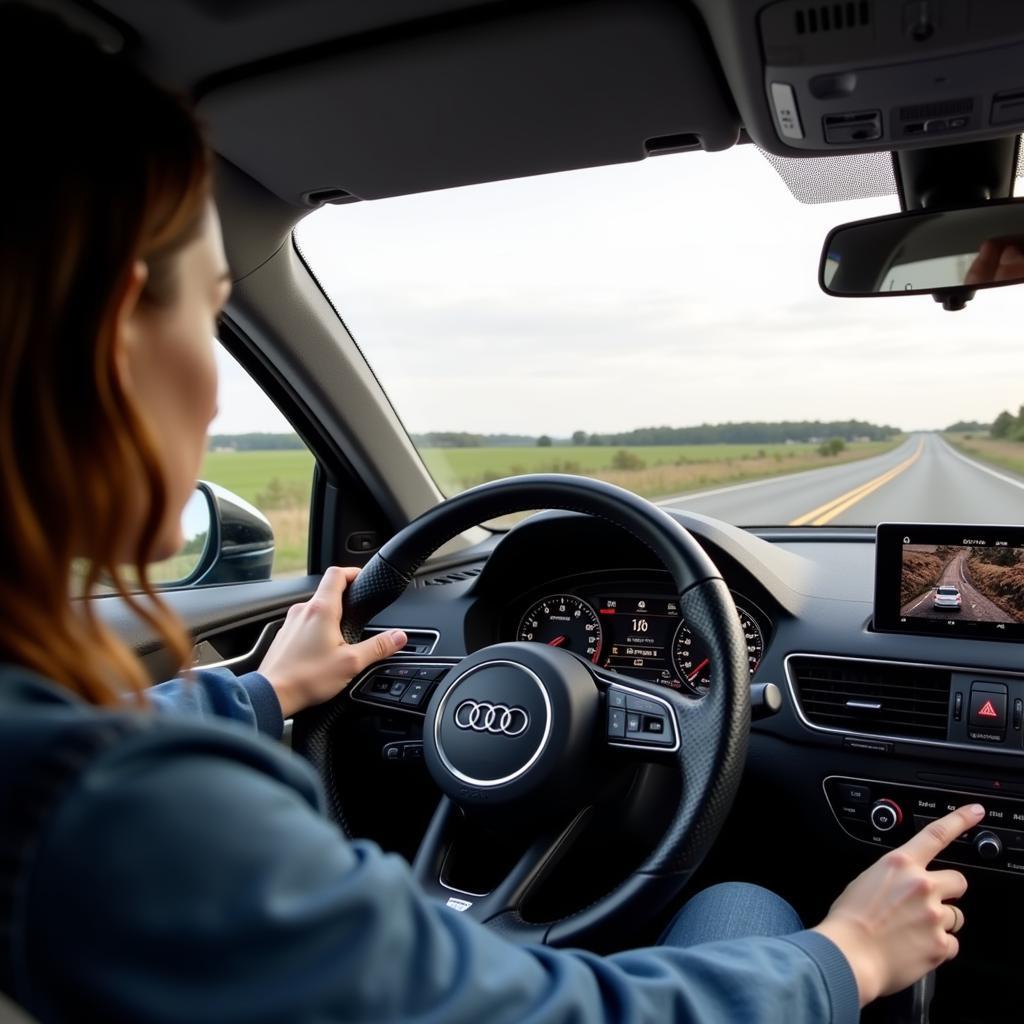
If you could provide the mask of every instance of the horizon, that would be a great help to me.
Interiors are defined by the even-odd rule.
[[[588,435],[623,434],[651,429],[683,430],[704,427],[714,428],[749,423],[755,423],[773,426],[783,423],[789,423],[794,425],[827,424],[846,421],[801,420],[777,420],[773,421],[724,421],[717,423],[686,424],[682,425],[648,424],[617,431],[586,431]],[[502,431],[486,432],[467,430],[433,430],[409,431],[410,436],[449,435],[477,435],[482,437],[517,436],[536,438],[547,436],[555,440],[571,440],[571,435],[560,435],[554,432],[540,431]],[[257,435],[276,437],[298,437],[297,431],[290,429],[284,430],[208,430],[207,438],[222,437],[239,437]],[[891,427],[900,435],[910,435],[922,433],[934,433],[941,434],[947,432],[948,427],[921,427],[909,428]],[[880,428],[892,425],[860,421],[869,426]],[[988,429],[992,424],[985,424],[977,429]],[[687,442],[695,444],[720,442]]]

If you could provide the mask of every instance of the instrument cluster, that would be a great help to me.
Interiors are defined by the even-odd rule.
[[[669,590],[650,581],[622,580],[569,585],[517,602],[509,610],[508,623],[516,623],[514,639],[565,648],[607,669],[701,696],[709,690],[711,662],[704,638],[681,614],[676,599]],[[746,642],[752,676],[762,660],[771,625],[766,614],[741,595],[733,594]]]

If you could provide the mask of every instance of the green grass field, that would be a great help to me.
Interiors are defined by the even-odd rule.
[[[308,496],[311,485],[314,462],[312,455],[306,450],[283,451],[208,452],[204,460],[200,478],[217,483],[250,502],[258,505],[257,496],[266,492],[270,481],[275,478],[296,489],[303,488]]]
[[[301,573],[307,565],[308,522],[314,459],[307,450],[279,451],[209,452],[205,457],[201,471],[201,478],[221,485],[259,508],[271,521],[275,538],[275,556],[273,570],[275,575]]]
[[[516,447],[424,449],[422,453],[427,467],[448,496],[488,480],[531,472],[575,473],[607,480],[650,498],[661,498],[709,487],[769,477],[862,459],[888,451],[903,440],[901,436],[886,442],[850,443],[839,455],[823,456],[815,444],[633,446],[627,448],[575,446],[553,447]],[[306,565],[309,502],[314,461],[308,451],[213,451],[205,456],[201,478],[217,483],[257,506],[271,520],[275,535],[275,574],[300,572]]]
[[[729,444],[609,447],[588,446],[424,449],[422,453],[428,468],[447,495],[492,479],[529,472],[562,472],[593,476],[614,482],[650,498],[664,497],[708,486],[776,475],[868,457],[894,448],[902,438],[886,442],[850,443],[839,456],[821,456],[816,443],[745,445]]]
[[[965,454],[1006,469],[1024,476],[1024,442],[1000,439],[992,439],[985,435],[948,433],[943,436],[947,441]]]

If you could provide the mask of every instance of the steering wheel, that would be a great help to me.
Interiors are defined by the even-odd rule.
[[[602,518],[646,545],[672,577],[680,614],[705,640],[711,660],[709,694],[699,699],[600,668],[564,650],[531,643],[501,643],[478,650],[454,664],[439,682],[426,708],[422,750],[428,771],[444,795],[412,865],[423,890],[518,940],[577,946],[649,916],[676,897],[709,850],[733,802],[744,765],[750,717],[749,669],[746,645],[729,591],[709,557],[688,531],[662,509],[628,491],[600,481],[565,475],[530,475],[491,482],[459,494],[424,513],[386,543],[369,562],[345,595],[344,633],[349,642],[358,640],[366,623],[403,594],[417,569],[444,543],[471,526],[508,513],[542,508],[574,511]],[[594,903],[554,922],[526,922],[521,912],[525,897],[572,843],[585,815],[547,815],[552,808],[585,810],[589,781],[610,744],[621,757],[667,762],[678,776],[678,799],[664,833],[635,872]],[[440,878],[459,817],[486,816],[533,822],[536,837],[504,879],[486,894],[454,893]],[[332,701],[295,717],[292,746],[320,770],[334,818],[347,830],[343,793],[335,772],[331,741],[338,720],[353,707],[347,690]],[[639,729],[625,730],[624,716],[630,716]]]

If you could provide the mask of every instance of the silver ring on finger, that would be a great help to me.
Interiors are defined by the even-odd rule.
[[[944,930],[951,934],[957,934],[962,928],[965,922],[965,918],[962,910],[957,905],[948,905],[948,909],[952,911],[952,924]]]

